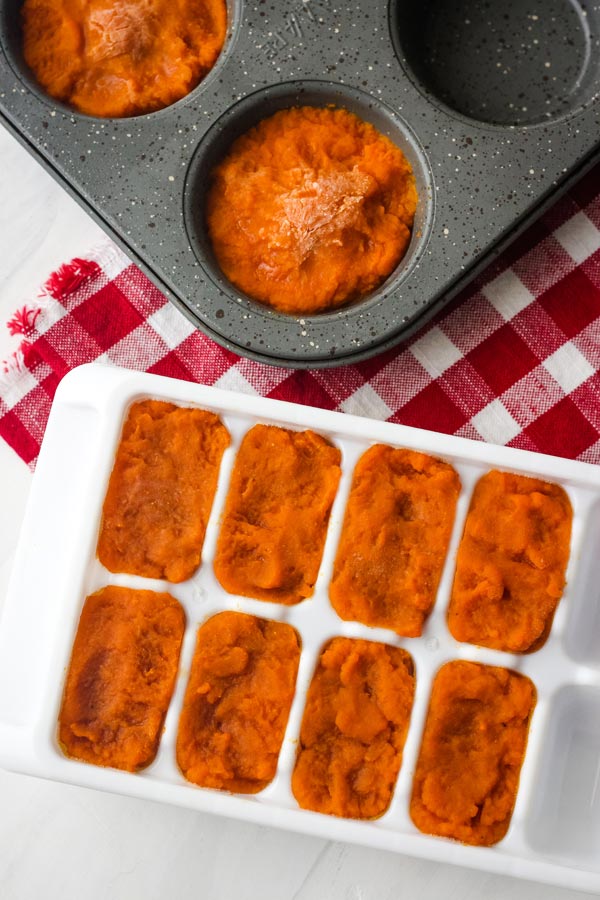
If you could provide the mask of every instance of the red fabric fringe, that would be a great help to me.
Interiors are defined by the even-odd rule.
[[[59,301],[74,292],[84,281],[99,274],[101,270],[99,264],[94,261],[79,258],[75,258],[69,263],[63,265],[50,276],[44,285],[43,292],[48,294]]]
[[[22,335],[26,338],[32,337],[35,332],[35,324],[37,319],[41,312],[40,308],[25,306],[18,310],[7,323],[8,332],[13,336],[18,335]]]

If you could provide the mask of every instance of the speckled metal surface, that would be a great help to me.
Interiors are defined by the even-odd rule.
[[[19,0],[1,0],[0,116],[199,328],[236,352],[279,365],[315,367],[358,361],[389,347],[423,323],[565,184],[600,152],[600,3],[575,0],[374,0],[229,0],[230,30],[224,51],[210,75],[182,101],[151,115],[122,120],[92,119],[55,104],[29,80],[19,52]],[[236,136],[277,109],[302,103],[343,105],[372,123],[400,145],[415,168],[420,196],[416,227],[408,254],[385,284],[365,300],[331,314],[300,318],[277,313],[241,295],[222,277],[205,236],[202,202],[211,166]]]

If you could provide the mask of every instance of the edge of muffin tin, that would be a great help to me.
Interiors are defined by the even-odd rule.
[[[600,704],[600,658],[593,658],[593,641],[600,633],[600,602],[595,588],[596,574],[595,538],[600,534],[600,470],[590,465],[267,399],[244,396],[194,384],[94,364],[78,368],[63,379],[56,396],[31,493],[0,630],[0,760],[7,769],[235,817],[259,823],[580,889],[600,890],[598,855],[553,845],[552,816],[558,814],[557,774],[569,724],[588,725]],[[452,537],[435,606],[421,638],[399,638],[392,632],[340,620],[329,604],[327,589],[354,465],[360,454],[375,442],[419,449],[450,461],[458,470],[462,485]],[[64,758],[55,739],[64,678],[84,597],[107,583],[167,591],[185,604],[187,623],[177,683],[155,762],[134,775]],[[109,574],[95,558],[100,512],[126,409],[134,400],[149,396],[217,411],[230,432],[233,443],[224,456],[205,541],[201,568],[189,581],[179,585],[133,576]],[[455,642],[444,624],[456,554],[474,482],[493,466],[562,483],[574,507],[573,532],[566,586],[547,644],[534,654],[515,655]],[[472,847],[420,833],[412,823],[407,808],[433,675],[448,659],[466,659],[510,668],[531,677],[538,692],[515,809],[507,836],[492,848]],[[224,608],[291,623],[300,633],[302,650],[296,691],[274,781],[258,795],[238,796],[190,785],[177,770],[174,753],[175,735],[198,624]],[[376,821],[352,821],[298,809],[289,786],[305,695],[320,648],[333,635],[362,637],[406,648],[416,664],[416,693],[402,765],[389,810]],[[342,478],[333,509],[314,597],[292,607],[232,596],[219,586],[212,571],[212,559],[228,478],[240,439],[250,426],[260,421],[298,429],[311,428],[328,437],[342,450]],[[595,727],[596,750],[600,749],[600,726]]]
[[[228,0],[230,23],[226,44],[212,72],[187,96],[161,111],[125,119],[101,119],[85,116],[43,97],[24,71],[7,22],[21,0],[3,0],[0,24],[0,115],[26,146],[97,220],[192,322],[214,339],[235,352],[270,364],[300,368],[321,368],[355,362],[386,350],[424,323],[524,227],[558,188],[563,188],[600,153],[600,110],[594,101],[572,109],[568,116],[529,126],[496,125],[462,116],[424,89],[407,66],[393,28],[401,0],[373,5],[372,0],[353,0],[337,7],[335,0],[293,0],[269,5],[247,0]],[[409,253],[382,287],[363,300],[333,312],[301,318],[278,313],[239,294],[215,269],[202,236],[196,246],[196,228],[192,220],[192,243],[188,238],[190,215],[190,185],[206,147],[222,127],[253,105],[255,119],[267,114],[286,92],[290,99],[316,95],[320,103],[349,101],[365,119],[387,124],[388,133],[400,134],[419,171],[421,215]]]

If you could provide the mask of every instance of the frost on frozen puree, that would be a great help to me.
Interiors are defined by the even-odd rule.
[[[413,701],[415,682],[413,661],[404,649],[364,640],[337,637],[330,641],[322,651],[308,694],[301,728],[298,754],[292,781],[293,794],[303,808],[345,817],[367,819],[381,816],[389,805],[400,766]]]
[[[452,661],[441,668],[434,681],[423,739],[413,784],[411,815],[418,828],[425,833],[450,837],[468,844],[493,845],[507,833],[517,793],[520,771],[525,753],[530,718],[536,701],[534,684],[526,677],[505,669],[464,661]]]
[[[185,626],[185,614],[179,603],[168,594],[109,586],[89,596],[84,603],[73,647],[59,718],[59,742],[66,755],[97,765],[135,771],[149,765],[156,755],[163,723],[174,687]]]
[[[213,502],[222,455],[230,441],[228,432],[215,414],[204,410],[180,407],[163,401],[145,400],[132,405],[124,426],[105,500],[97,551],[99,560],[110,572],[121,572],[165,580],[175,583],[188,579],[199,566],[207,522]]]
[[[330,588],[331,602],[340,617],[347,620],[354,619],[367,625],[391,628],[401,635],[412,637],[420,636],[424,622],[434,603],[451,533],[461,481],[452,466],[422,453],[375,444],[362,456],[356,466]]]
[[[458,554],[455,578],[448,616],[449,629],[456,639],[510,652],[536,651],[548,637],[555,611],[564,589],[570,542],[572,510],[567,494],[560,486],[524,476],[492,471],[481,478],[475,488]]]
[[[177,762],[187,780],[202,786],[253,794],[263,789],[274,777],[295,687],[300,651],[298,635],[291,626],[235,612],[223,612],[212,617],[199,628],[196,647],[179,726],[177,742]]]

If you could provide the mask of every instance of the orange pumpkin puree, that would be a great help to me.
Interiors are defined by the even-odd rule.
[[[168,594],[109,586],[87,597],[81,615],[73,647],[59,718],[59,743],[65,755],[97,765],[114,767],[134,772],[149,765],[156,755],[164,720],[174,687],[185,626],[185,614],[179,603]]]
[[[241,793],[258,793],[273,779],[294,693],[300,653],[299,639],[295,630],[286,624],[228,611],[213,616],[199,628],[196,648],[179,725],[177,744],[177,762],[186,779],[198,785]]]
[[[362,456],[356,467],[329,591],[332,604],[342,619],[359,621],[367,625],[391,628],[403,636],[416,637],[421,635],[424,622],[434,603],[451,533],[460,486],[459,476],[450,465],[422,453],[375,444]]]
[[[286,604],[295,604],[312,595],[320,564],[330,512],[339,482],[341,453],[324,439],[311,431],[297,432],[273,426],[256,425],[245,435],[236,459],[217,545],[214,569],[219,582],[230,593]]]
[[[248,295],[285,313],[314,313],[338,307],[372,291],[389,276],[408,249],[417,203],[417,192],[411,167],[400,149],[371,125],[344,109],[303,107],[278,111],[236,140],[223,160],[214,168],[206,206],[208,231],[218,263],[229,280]]]
[[[535,686],[528,678],[503,668],[462,661],[453,661],[443,666],[434,680],[422,743],[415,773],[410,811],[414,823],[422,832],[453,838],[464,843],[489,846],[499,841],[507,832],[517,793],[520,771],[525,753],[530,719],[536,700]]]
[[[123,117],[144,114],[163,108],[185,96],[199,83],[213,66],[223,46],[227,25],[226,0],[25,0],[22,9],[24,59],[39,83],[50,96],[86,114],[101,117]]]
[[[292,778],[292,790],[301,807],[338,816],[363,819],[375,818],[383,814],[389,805],[399,770],[413,702],[415,682],[412,658],[402,649],[364,640],[338,637],[328,642],[322,652],[308,692],[301,729],[299,750]]]
[[[100,562],[111,572],[123,572],[177,583],[188,579],[199,566],[206,527],[215,493],[221,457],[229,442],[228,432],[214,413],[196,409],[179,407],[163,401],[145,400],[132,405],[124,426],[105,500],[97,551]]]
[[[572,514],[570,501],[562,487],[532,478],[494,471],[481,478],[475,488],[458,554],[453,591],[448,614],[448,626],[455,639],[510,652],[526,652],[537,650],[546,641],[565,583],[565,573],[569,555]]]

